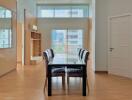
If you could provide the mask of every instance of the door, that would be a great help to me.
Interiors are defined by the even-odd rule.
[[[122,76],[129,76],[129,71],[131,66],[130,62],[131,56],[131,42],[132,44],[131,39],[131,15],[126,15],[122,16],[119,16],[110,18],[109,35],[109,60],[108,58],[109,64],[107,65],[109,65],[108,69],[109,73],[110,73]]]

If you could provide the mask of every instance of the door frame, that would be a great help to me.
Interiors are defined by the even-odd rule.
[[[107,36],[108,40],[108,44],[107,51],[107,57],[108,55],[107,59],[107,63],[108,69],[107,67],[108,73],[112,73],[110,72],[111,68],[110,70],[111,66],[111,62],[110,64],[111,56],[111,54],[109,50],[111,46],[111,21],[113,18],[117,18],[129,16],[132,16],[132,14],[130,13],[126,13],[124,14],[112,16],[109,16],[108,19],[108,38]]]

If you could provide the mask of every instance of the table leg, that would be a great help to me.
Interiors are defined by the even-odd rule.
[[[85,96],[86,96],[86,67],[87,66],[83,67],[83,73],[82,86],[82,95]]]
[[[48,66],[48,96],[51,96],[52,94],[52,76],[51,73],[52,75],[51,71],[51,67]]]

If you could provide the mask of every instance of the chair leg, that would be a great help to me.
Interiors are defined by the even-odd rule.
[[[65,76],[62,76],[62,86],[64,90],[65,88]]]
[[[69,92],[69,82],[70,78],[71,77],[67,76],[67,86]]]
[[[89,95],[89,84],[87,79],[87,83],[88,93]]]
[[[44,91],[45,93],[45,89],[47,84],[47,78],[45,80],[44,87]]]

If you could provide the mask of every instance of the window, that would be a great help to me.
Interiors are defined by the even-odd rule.
[[[57,5],[59,6],[55,5],[51,6],[45,5],[38,5],[37,8],[38,13],[38,17],[45,18],[72,18],[70,17],[77,18],[81,18],[88,17],[88,6],[86,5],[80,5],[82,6],[74,5],[69,6],[67,5]]]
[[[63,55],[70,54],[70,56],[73,56],[71,57],[76,58],[75,54],[76,56],[77,54],[75,53],[77,53],[79,48],[83,47],[83,30],[81,29],[75,29],[77,30],[69,29],[58,30],[60,29],[56,30],[53,30],[52,33],[52,48],[54,49],[55,53],[61,55],[61,56]]]
[[[11,48],[11,29],[0,29],[0,48]]]
[[[71,17],[71,13],[70,6],[57,6],[59,7],[54,7],[54,14],[55,16],[53,17],[63,17],[61,18],[66,17]]]
[[[46,18],[47,17],[53,17],[54,15],[54,11],[51,9],[44,9],[46,10],[41,10],[41,16]]]
[[[2,7],[0,7],[0,18],[11,18],[12,14],[10,13],[12,12]]]
[[[55,9],[55,16],[53,17],[70,17],[70,10],[68,9]]]
[[[83,17],[84,16],[83,11],[83,9],[72,9],[72,17]]]

